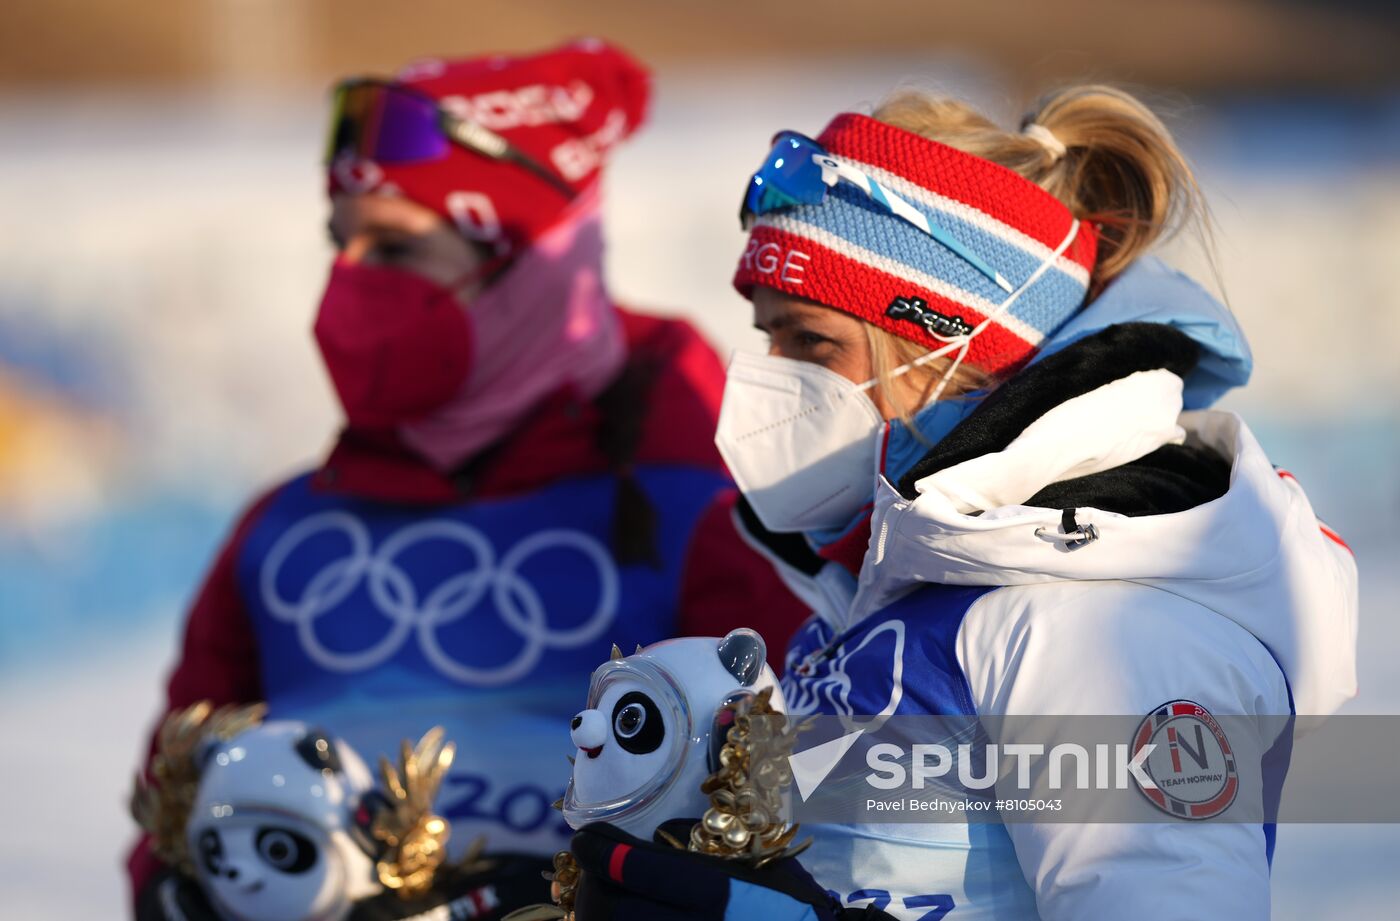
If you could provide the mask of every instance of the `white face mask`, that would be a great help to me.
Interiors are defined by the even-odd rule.
[[[820,365],[777,356],[736,352],[730,362],[716,437],[717,446],[735,480],[764,526],[774,532],[801,532],[843,527],[870,499],[878,462],[879,435],[886,422],[866,392],[877,383],[876,379],[858,384]],[[938,351],[947,354],[958,344]],[[903,374],[912,364],[893,372]]]
[[[867,394],[878,380],[856,383],[820,365],[777,356],[736,352],[730,362],[715,442],[736,483],[765,527],[774,532],[807,532],[845,527],[871,498],[878,469],[879,436],[886,422]],[[969,332],[891,372],[893,378],[956,350],[957,354],[927,402],[939,399],[969,350],[972,340],[1050,268],[1075,237],[1080,223],[1076,219],[1060,246],[980,324]]]

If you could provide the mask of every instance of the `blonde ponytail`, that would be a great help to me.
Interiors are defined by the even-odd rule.
[[[875,119],[1005,166],[1052,193],[1079,219],[1097,224],[1100,234],[1097,262],[1090,278],[1090,298],[1154,244],[1189,226],[1200,238],[1208,260],[1214,265],[1209,216],[1191,167],[1160,120],[1148,107],[1126,92],[1105,85],[1086,85],[1061,89],[1042,98],[1013,132],[1005,129],[963,102],[916,89],[894,93],[871,114]],[[952,355],[938,359],[893,380],[888,373],[927,350],[922,346],[868,325],[874,365],[886,403],[908,423],[952,362]],[[953,395],[996,385],[996,381],[961,364],[945,393]]]
[[[1148,107],[1124,91],[1101,84],[1066,88],[1043,97],[1023,120],[1017,131],[1006,131],[964,103],[919,91],[902,91],[875,109],[874,118],[1006,166],[1055,195],[1079,218],[1100,226],[1099,258],[1090,283],[1092,295],[1156,242],[1191,224],[1207,242],[1210,235],[1207,211],[1191,167],[1163,124]]]
[[[1193,171],[1160,119],[1132,95],[1112,87],[1093,85],[1069,88],[1046,96],[1022,123],[1044,126],[1064,147],[1066,152],[1034,180],[1067,204],[1076,215],[1100,225],[1100,246],[1095,278],[1100,285],[1122,272],[1129,264],[1158,241],[1192,224],[1208,238],[1208,215]]]

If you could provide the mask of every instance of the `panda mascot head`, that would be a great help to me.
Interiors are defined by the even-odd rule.
[[[221,916],[240,921],[294,921],[344,918],[356,902],[381,892],[368,830],[377,796],[369,769],[349,746],[299,722],[282,721],[263,724],[223,741],[212,741],[200,757],[204,765],[186,828],[187,846],[200,884]]]
[[[681,638],[660,642],[625,658],[618,653],[592,674],[587,708],[574,716],[570,736],[577,750],[562,808],[565,819],[575,829],[593,821],[606,821],[648,841],[657,827],[669,819],[699,817],[709,805],[700,785],[713,770],[732,715],[726,705],[771,687],[774,709],[784,710],[776,676],[765,663],[765,643],[755,631],[741,627],[722,638]]]

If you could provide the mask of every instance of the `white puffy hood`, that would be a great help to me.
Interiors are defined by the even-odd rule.
[[[1197,603],[1243,626],[1267,647],[1285,671],[1299,714],[1329,714],[1356,693],[1357,574],[1353,558],[1337,536],[1318,521],[1303,491],[1290,475],[1275,470],[1242,420],[1232,412],[1200,411],[1162,417],[1171,400],[1131,397],[1119,381],[1061,404],[1054,425],[1030,426],[1004,450],[947,469],[917,482],[918,495],[910,501],[880,477],[871,524],[871,539],[847,622],[853,623],[926,582],[968,585],[1009,585],[1070,580],[1122,580],[1160,588]],[[1181,439],[1213,450],[1232,462],[1227,493],[1182,512],[1132,517],[1091,507],[1074,508],[1074,522],[1081,528],[1092,526],[1098,537],[1075,547],[1063,529],[1060,510],[1019,505],[1048,483],[1112,468]],[[1022,493],[1005,504],[977,503],[989,483],[1002,484],[995,499],[1005,500],[1008,482]]]

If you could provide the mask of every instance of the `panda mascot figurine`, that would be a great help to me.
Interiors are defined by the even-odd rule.
[[[761,916],[767,921],[835,921],[839,910],[795,858],[806,844],[792,845],[799,828],[787,821],[787,788],[792,778],[788,759],[801,726],[790,725],[776,675],[766,664],[766,646],[756,631],[740,628],[721,638],[682,638],[663,641],[624,657],[615,646],[612,658],[592,673],[586,707],[571,720],[572,774],[560,808],[575,833],[569,850],[556,854],[551,878],[554,904],[512,914],[506,921],[655,921],[659,917],[728,920]]]
[[[296,721],[262,722],[262,706],[213,708],[204,703],[172,714],[161,727],[150,779],[138,777],[130,809],[169,871],[142,892],[137,905],[137,921],[368,921],[372,919],[499,918],[503,894],[497,881],[484,881],[479,841],[460,863],[445,865],[448,824],[430,808],[442,778],[453,759],[454,747],[443,742],[441,729],[430,730],[415,748],[405,741],[397,768],[381,758],[382,787],[354,749],[323,731]]]
[[[737,703],[766,692],[774,712],[784,712],[777,676],[766,663],[765,643],[755,631],[741,627],[721,639],[693,637],[664,640],[624,658],[615,646],[613,658],[595,670],[591,678],[587,707],[571,720],[571,739],[576,748],[571,779],[562,802],[563,818],[576,830],[591,822],[606,822],[629,834],[650,840],[658,827],[670,820],[700,817],[710,804],[701,784],[718,768],[717,759]]]

